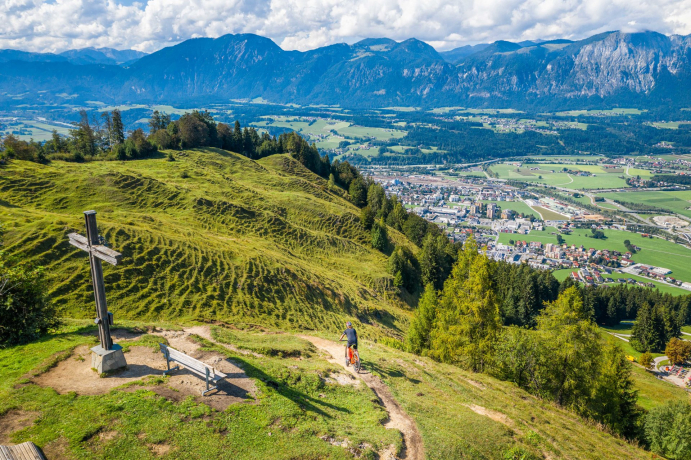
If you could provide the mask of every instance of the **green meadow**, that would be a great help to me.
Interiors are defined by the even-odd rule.
[[[589,231],[582,229],[577,229],[570,235],[562,235],[568,245],[584,246],[586,248],[618,250],[623,253],[627,251],[623,243],[626,239],[643,249],[632,257],[635,262],[663,267],[672,270],[672,276],[677,279],[691,282],[691,250],[680,245],[658,238],[645,238],[638,234],[624,231],[612,230],[604,230],[607,239],[601,240],[588,237]],[[498,242],[508,244],[509,239],[531,241],[539,241],[543,243],[557,243],[556,235],[551,234],[555,229],[548,228],[544,231],[540,232],[531,231],[529,235],[520,235],[500,233]],[[679,294],[689,292],[678,288],[669,287]],[[623,275],[618,277],[632,277]]]
[[[531,164],[526,164],[520,168],[513,165],[504,163],[491,166],[491,170],[498,174],[500,179],[506,179],[537,183],[552,186],[560,186],[571,189],[579,189],[583,190],[607,188],[623,188],[628,186],[623,178],[624,172],[610,172],[598,165]],[[590,172],[592,176],[581,176],[569,174],[563,171],[564,168]]]
[[[110,306],[116,317],[138,319],[186,319],[259,322],[275,325],[338,329],[346,318],[359,318],[372,326],[363,326],[363,333],[400,335],[407,324],[410,307],[390,295],[391,277],[386,270],[387,256],[371,248],[370,235],[359,223],[359,212],[338,188],[329,191],[325,180],[311,173],[287,156],[273,156],[257,161],[217,149],[172,152],[176,161],[168,161],[163,154],[158,158],[137,161],[70,163],[55,161],[48,165],[18,161],[4,167],[0,176],[0,217],[6,230],[6,250],[48,270],[51,296],[64,316],[91,317],[92,294],[89,289],[89,266],[82,253],[67,243],[67,233],[84,231],[82,211],[96,209],[100,230],[111,246],[124,254],[123,264],[104,268]],[[403,236],[392,231],[391,237],[400,244],[409,244]]]
[[[512,210],[520,214],[528,215],[532,214],[538,217],[536,212],[528,206],[528,205],[521,201],[499,201],[483,200],[482,202],[486,204],[494,203],[503,210]]]
[[[615,192],[603,193],[602,196],[609,199],[630,202],[634,202],[667,209],[673,212],[687,217],[691,217],[691,191],[644,191],[640,192]]]

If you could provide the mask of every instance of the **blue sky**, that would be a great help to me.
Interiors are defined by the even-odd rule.
[[[58,52],[67,49],[89,47],[130,48],[148,52],[194,37],[216,37],[229,33],[255,33],[269,37],[285,49],[304,50],[335,43],[352,43],[365,37],[386,37],[401,40],[413,37],[426,41],[441,51],[466,44],[490,42],[500,39],[515,41],[560,38],[579,39],[601,32],[613,30],[635,31],[653,30],[667,34],[691,34],[691,0],[347,0],[3,0],[0,4],[0,48]]]

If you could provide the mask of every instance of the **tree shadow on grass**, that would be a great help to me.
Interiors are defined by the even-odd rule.
[[[233,354],[230,354],[228,350],[221,346],[213,344],[201,338],[201,344],[203,348],[218,352],[224,355],[239,367],[244,370],[247,376],[264,382],[266,386],[272,389],[282,396],[298,405],[301,409],[318,414],[326,418],[332,418],[334,417],[324,410],[328,409],[339,412],[348,414],[352,413],[349,409],[317,399],[295,389],[273,377],[256,367],[246,360]]]

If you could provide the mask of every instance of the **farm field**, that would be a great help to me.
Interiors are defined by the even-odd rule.
[[[605,116],[636,115],[639,115],[646,111],[634,108],[614,108],[616,109],[598,110],[575,110],[558,112],[553,115],[560,116],[574,116],[585,115],[596,116],[600,115]]]
[[[635,202],[667,209],[684,216],[691,217],[691,210],[687,209],[691,206],[691,191],[644,191],[640,192],[613,192],[603,193],[602,196],[609,199],[630,202]]]
[[[608,172],[600,166],[594,165],[536,164],[529,164],[519,168],[509,164],[492,165],[491,170],[498,174],[499,178],[539,183],[551,186],[561,186],[572,189],[579,189],[583,190],[605,188],[624,188],[628,186],[622,177],[623,173],[614,173]],[[580,176],[568,174],[562,170],[566,167],[572,170],[579,170],[591,172],[595,176]]]
[[[541,216],[542,220],[569,220],[567,216],[553,211],[544,207],[538,206],[532,206],[533,211]]]
[[[20,118],[2,118],[0,121],[0,138],[13,134],[18,138],[27,141],[32,140],[39,142],[49,141],[52,137],[52,131],[56,130],[60,135],[65,136],[69,135],[70,128],[62,124],[59,125],[44,121]]]
[[[616,250],[622,252],[627,252],[623,243],[627,238],[634,244],[642,248],[642,251],[633,256],[633,260],[638,263],[654,265],[672,270],[672,276],[677,279],[691,282],[691,250],[684,247],[659,238],[645,238],[638,234],[624,231],[612,230],[603,230],[608,239],[602,240],[586,237],[587,231],[577,229],[572,235],[563,235],[565,242],[570,245],[583,246],[587,248]],[[557,243],[556,236],[551,234],[555,230],[548,228],[548,231],[538,232],[532,231],[527,235],[521,235],[501,233],[498,241],[507,245],[510,239],[530,241],[539,241],[543,243]],[[684,293],[689,292],[680,289]]]
[[[520,241],[538,241],[544,243],[556,243],[556,236],[551,233],[559,231],[553,227],[545,227],[545,230],[541,231],[532,231],[527,235],[507,233],[499,233],[498,243],[509,244],[509,240]]]
[[[618,325],[612,326],[605,326],[601,325],[600,328],[608,332],[619,334],[630,335],[633,325],[636,322],[632,320],[622,320]]]
[[[683,289],[655,281],[651,281],[645,278],[639,276],[622,273],[623,274],[616,273],[612,275],[604,275],[603,278],[613,279],[624,278],[626,279],[631,278],[641,282],[652,282],[660,292],[667,293],[677,296],[680,295],[691,295],[691,291],[687,291]],[[560,281],[562,281],[568,277],[574,269],[560,269],[553,271],[553,275]],[[621,333],[629,333],[627,332],[618,331]]]
[[[669,122],[655,122],[649,123],[649,125],[662,129],[678,129],[680,125],[690,123],[687,121],[681,121],[679,122],[671,121]]]
[[[620,278],[628,279],[629,278],[636,280],[636,281],[645,283],[652,282],[660,292],[667,293],[674,295],[691,295],[691,291],[688,291],[684,289],[655,281],[639,276],[626,273],[615,273],[611,275],[602,276],[605,278],[616,280]]]
[[[573,270],[571,269],[557,269],[552,272],[553,276],[558,280],[561,282],[568,278]]]
[[[509,209],[514,211],[517,213],[527,215],[532,214],[538,217],[536,212],[532,209],[525,203],[521,201],[499,201],[483,200],[482,202],[486,204],[493,203],[495,204],[503,210]]]
[[[310,120],[297,117],[273,116],[266,116],[264,121],[256,122],[251,125],[262,130],[271,127],[284,128],[296,131],[311,142],[315,142],[318,148],[330,150],[339,148],[340,141],[348,141],[352,143],[347,149],[347,154],[356,153],[366,157],[378,154],[378,148],[365,148],[365,144],[357,141],[363,138],[370,138],[383,141],[402,138],[406,135],[406,131],[389,129],[358,126],[343,121],[319,118],[315,120]],[[400,146],[401,152],[406,147]]]

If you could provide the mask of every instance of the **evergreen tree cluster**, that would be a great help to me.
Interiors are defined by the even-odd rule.
[[[417,292],[422,286],[431,283],[439,289],[448,276],[457,253],[459,246],[452,243],[443,233],[440,228],[412,212],[408,212],[395,195],[388,197],[381,185],[375,183],[370,179],[361,177],[358,173],[350,183],[349,190],[351,201],[362,208],[360,218],[364,228],[371,231],[373,247],[383,252],[390,253],[388,268],[394,279],[394,285],[399,288],[404,288],[411,293]],[[401,246],[391,249],[387,229],[392,228],[406,235],[408,239],[422,249],[415,255],[409,248]]]
[[[17,159],[45,163],[52,159],[58,159],[78,162],[88,160],[101,159],[127,160],[147,157],[156,152],[156,146],[151,143],[142,129],[136,129],[126,136],[122,118],[119,110],[115,109],[111,112],[105,112],[101,114],[100,118],[90,117],[85,110],[80,111],[80,121],[73,124],[69,137],[60,136],[54,129],[51,140],[41,143],[30,141],[22,141],[11,135],[7,136],[0,146],[2,157],[8,159]]]
[[[432,283],[427,284],[409,329],[406,345],[410,351],[477,372],[484,372],[514,383],[532,393],[575,411],[582,415],[599,421],[621,435],[631,438],[639,436],[641,409],[636,406],[637,395],[633,388],[630,364],[619,347],[602,339],[593,320],[592,310],[585,303],[580,289],[573,285],[559,292],[559,283],[544,275],[532,273],[527,268],[519,267],[515,269],[503,264],[493,262],[479,251],[473,239],[469,239],[464,249],[458,252],[456,261],[441,290],[437,290]],[[534,295],[544,303],[540,304],[534,299],[521,297],[528,294]],[[528,285],[522,293],[520,288],[521,283]],[[522,305],[517,308],[508,305]]]
[[[638,310],[635,323],[632,329],[630,341],[630,345],[636,350],[642,352],[662,352],[671,340],[680,336],[682,323],[678,314],[672,309],[662,304],[656,304],[652,306],[646,302]]]

